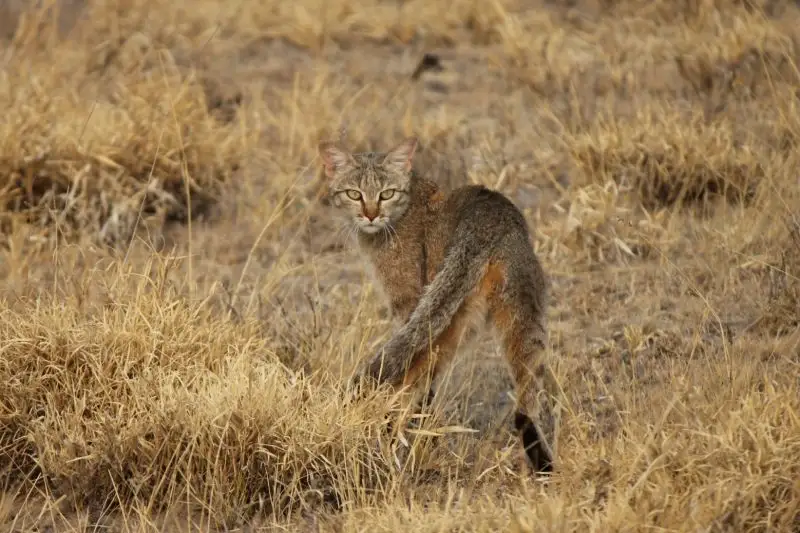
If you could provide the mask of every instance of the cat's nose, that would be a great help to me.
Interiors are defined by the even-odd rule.
[[[371,223],[378,215],[378,211],[377,206],[366,205],[363,210],[363,214]]]

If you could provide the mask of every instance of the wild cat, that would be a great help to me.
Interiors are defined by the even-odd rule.
[[[531,468],[541,473],[553,470],[552,452],[530,414],[546,371],[542,356],[546,343],[545,311],[548,281],[531,245],[529,231],[524,216],[512,202],[502,194],[478,185],[463,186],[446,195],[435,184],[412,171],[412,162],[418,143],[412,136],[387,152],[349,153],[332,141],[318,145],[333,205],[357,231],[360,249],[367,255],[389,301],[393,316],[403,324],[356,377],[357,382],[371,380],[396,387],[416,385],[426,371],[432,372],[432,379],[452,360],[461,339],[476,317],[486,320],[498,331],[514,379],[517,402],[514,422]]]

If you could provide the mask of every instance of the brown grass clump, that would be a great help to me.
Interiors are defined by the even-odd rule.
[[[611,120],[599,124],[595,131],[581,135],[572,144],[573,156],[581,169],[593,180],[610,177],[624,185],[632,185],[638,190],[642,204],[649,209],[705,203],[719,197],[741,204],[752,199],[760,182],[764,180],[767,172],[764,161],[755,156],[753,146],[744,141],[736,139],[733,128],[724,122],[708,123],[701,115],[680,113],[676,111],[653,113],[649,110],[624,121]]]
[[[42,12],[16,1],[0,5],[0,260],[0,529],[13,532],[330,531],[676,531],[800,531],[800,284],[797,63],[800,11],[795,2],[498,1],[256,1],[73,0],[41,3]],[[531,224],[534,245],[552,282],[549,315],[557,471],[548,481],[521,475],[509,419],[511,379],[490,334],[467,344],[429,410],[415,414],[401,398],[381,389],[354,403],[342,387],[358,363],[384,343],[395,327],[348,234],[329,217],[315,146],[341,134],[352,149],[380,149],[411,133],[421,138],[416,168],[447,188],[475,182],[500,190],[518,205]],[[439,67],[412,76],[426,53]]]
[[[0,91],[4,112],[0,149],[0,230],[8,232],[12,213],[42,228],[45,239],[58,235],[72,241],[81,235],[90,235],[114,244],[129,241],[137,223],[153,223],[156,229],[168,221],[183,221],[209,210],[241,161],[244,138],[234,125],[219,125],[209,113],[209,104],[196,75],[180,73],[168,51],[154,49],[147,38],[137,43],[134,37],[127,42],[126,55],[117,54],[115,63],[126,62],[126,71],[97,78],[87,67],[83,42],[60,44],[59,63],[53,66],[51,54],[56,48],[26,53],[24,27],[11,45],[10,58],[0,82]],[[144,56],[159,63],[161,67],[142,72]],[[59,87],[73,87],[73,92],[61,92]],[[27,84],[20,86],[19,79],[27,79]],[[81,24],[92,25],[92,17]]]
[[[164,511],[177,497],[195,507],[210,506],[217,518],[233,519],[259,506],[262,511],[279,515],[293,510],[301,500],[310,505],[309,497],[319,496],[319,504],[336,505],[347,495],[339,490],[373,490],[386,475],[388,465],[373,441],[381,428],[365,426],[358,407],[349,416],[341,404],[343,396],[285,368],[259,335],[257,323],[234,324],[216,316],[210,305],[182,299],[168,280],[129,279],[133,273],[123,274],[102,291],[103,305],[82,304],[72,298],[35,304],[4,302],[1,313],[3,345],[0,372],[4,390],[0,421],[3,454],[14,460],[5,475],[38,477],[55,496],[66,495],[75,506],[142,505],[152,512]],[[294,425],[297,416],[315,418],[314,424]]]

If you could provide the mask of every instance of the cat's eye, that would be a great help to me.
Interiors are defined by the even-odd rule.
[[[345,191],[347,196],[352,200],[357,201],[361,199],[362,197],[360,191],[350,189]]]
[[[393,189],[387,189],[380,192],[379,196],[380,200],[388,200],[392,198],[395,194],[395,190]]]

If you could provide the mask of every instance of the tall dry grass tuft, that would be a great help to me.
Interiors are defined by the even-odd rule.
[[[722,121],[708,123],[702,115],[677,111],[655,112],[646,110],[629,119],[599,122],[593,131],[578,136],[571,144],[573,156],[578,166],[592,180],[603,180],[610,177],[621,184],[636,187],[643,206],[649,209],[704,203],[719,197],[741,204],[750,201],[770,170],[756,154],[751,139],[738,139],[730,122]]]
[[[117,271],[93,303],[45,296],[34,302],[2,303],[0,377],[4,387],[0,415],[0,451],[13,461],[3,467],[3,475],[12,482],[34,478],[74,506],[144,507],[154,514],[184,502],[192,508],[213,510],[214,519],[232,520],[258,511],[280,516],[306,506],[337,507],[357,493],[377,490],[388,483],[389,463],[378,444],[386,405],[372,401],[373,415],[365,418],[365,406],[343,406],[344,396],[328,383],[325,387],[283,366],[253,320],[235,323],[221,319],[208,303],[190,301],[171,284],[161,265],[152,279],[134,271]]]
[[[0,202],[3,212],[0,219],[0,229],[8,233],[12,218],[39,226],[45,238],[61,237],[73,241],[83,234],[111,244],[128,243],[138,223],[152,223],[155,230],[169,221],[183,221],[206,212],[217,201],[243,159],[248,140],[237,124],[220,124],[209,114],[209,102],[195,73],[177,67],[169,49],[157,47],[146,37],[129,37],[125,51],[105,60],[102,73],[92,71],[97,52],[88,48],[96,37],[41,45],[45,49],[31,49],[30,24],[19,28],[0,82],[0,99],[5,110],[0,135]],[[91,12],[74,31],[92,29],[109,14]],[[57,30],[52,26],[34,27],[41,30],[34,45]],[[58,50],[59,63],[53,65],[52,54]]]

